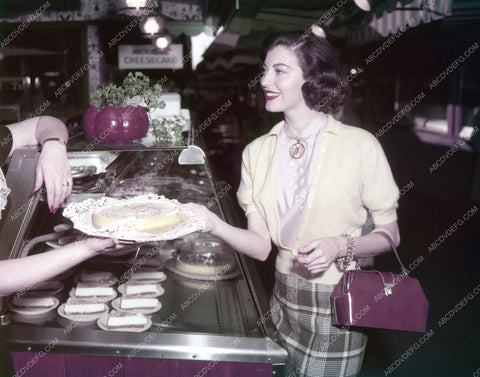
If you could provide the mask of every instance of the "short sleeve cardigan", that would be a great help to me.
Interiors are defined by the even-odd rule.
[[[398,205],[399,192],[384,152],[377,139],[370,133],[360,128],[348,126],[329,116],[325,130],[320,135],[320,142],[313,180],[308,193],[305,211],[294,243],[291,248],[281,244],[280,237],[280,221],[275,197],[273,164],[279,133],[284,125],[283,121],[273,127],[269,133],[258,138],[248,145],[243,152],[241,181],[237,194],[240,205],[247,215],[256,210],[265,219],[273,242],[279,250],[276,262],[276,269],[281,272],[293,274],[310,281],[336,285],[342,274],[334,264],[325,272],[312,278],[306,269],[295,263],[296,250],[319,237],[337,236],[343,233],[359,236],[367,218],[367,210],[371,213],[374,224],[388,224],[397,220],[396,209]]]

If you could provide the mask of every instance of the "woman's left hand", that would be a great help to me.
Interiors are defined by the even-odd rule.
[[[305,266],[313,275],[327,270],[334,261],[340,256],[341,250],[341,240],[337,237],[323,237],[312,241],[303,247],[298,249],[297,261]]]
[[[44,182],[46,187],[48,207],[53,214],[70,195],[73,182],[66,152],[66,147],[54,141],[49,141],[44,144],[36,166],[36,174],[34,191],[38,190]]]

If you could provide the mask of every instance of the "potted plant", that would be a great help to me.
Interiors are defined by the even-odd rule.
[[[152,118],[151,114],[156,111],[165,107],[165,102],[161,100],[162,86],[158,83],[151,85],[149,77],[140,72],[130,73],[125,78],[121,86],[113,84],[101,84],[97,89],[97,97],[92,100],[93,105],[86,112],[83,119],[84,132],[88,138],[93,140],[97,138],[106,142],[121,142],[142,139],[147,133],[150,125],[157,142],[171,142],[177,135],[171,133],[171,127],[162,119]],[[180,119],[176,129],[181,128]]]

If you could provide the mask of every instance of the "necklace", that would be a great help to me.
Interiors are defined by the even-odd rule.
[[[303,142],[312,135],[308,135],[302,138],[296,136],[292,136],[289,132],[291,131],[286,123],[284,129],[285,133],[290,140],[296,140],[296,142],[290,147],[289,152],[290,157],[294,159],[300,159],[304,154],[306,150],[306,146]],[[321,132],[326,126],[328,119],[328,114],[325,118],[323,126],[319,127],[314,134],[318,134],[319,130]]]
[[[296,137],[290,135],[288,130],[288,126],[286,127],[285,128],[285,132],[287,136],[291,139],[296,140],[296,143],[291,146],[289,150],[289,154],[291,158],[296,159],[300,159],[304,154],[306,150],[306,147],[304,143],[302,143],[306,138],[307,137],[302,138]]]

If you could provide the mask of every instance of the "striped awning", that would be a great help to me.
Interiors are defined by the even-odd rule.
[[[377,9],[366,17],[362,23],[348,32],[348,40],[350,45],[360,45],[372,41],[383,38],[400,31],[403,32],[410,28],[441,19],[452,14],[452,0],[413,0],[407,4],[403,1],[384,2],[386,5]]]

